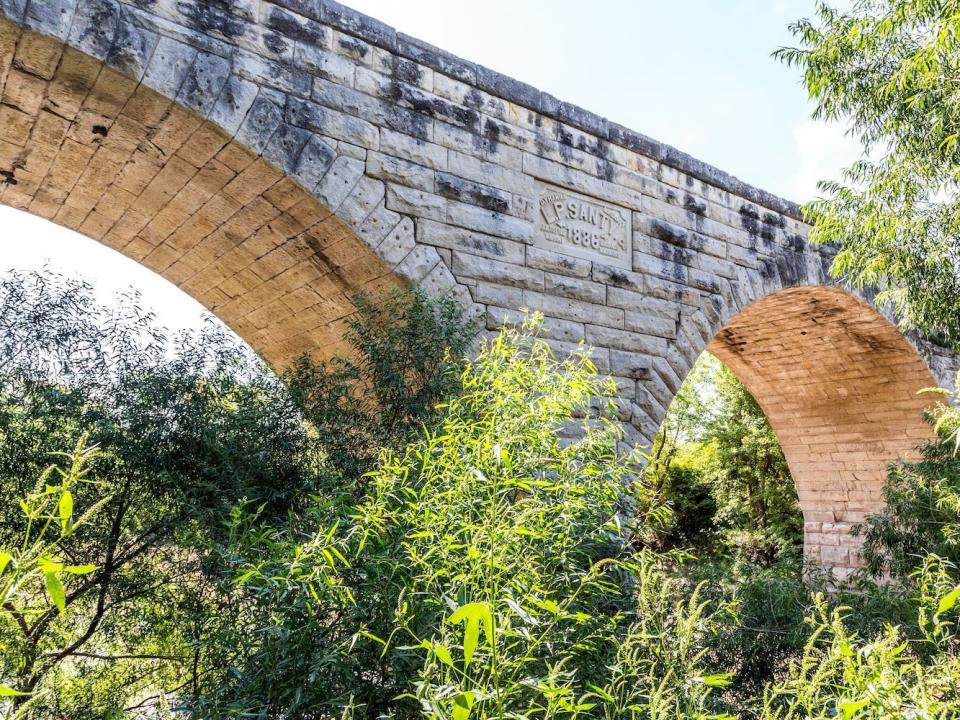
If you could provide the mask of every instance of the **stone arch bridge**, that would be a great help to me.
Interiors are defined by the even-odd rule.
[[[929,435],[916,389],[950,381],[955,359],[932,346],[905,337],[866,301],[834,286],[828,276],[829,250],[809,247],[797,207],[673,149],[519,82],[444,52],[329,0],[0,0],[0,202],[52,220],[118,250],[167,278],[212,310],[275,366],[304,352],[335,354],[354,293],[405,283],[453,296],[484,313],[490,330],[527,308],[543,311],[551,341],[562,351],[583,341],[595,347],[596,364],[618,380],[620,413],[630,441],[649,444],[684,376],[704,348],[719,356],[756,395],[782,442],[804,507],[806,553],[814,561],[844,573],[858,562],[849,525],[881,506],[884,465]]]

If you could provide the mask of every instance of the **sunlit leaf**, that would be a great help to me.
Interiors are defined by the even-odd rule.
[[[469,666],[475,653],[479,640],[480,626],[483,624],[488,642],[492,647],[493,641],[493,619],[489,603],[475,602],[460,606],[447,620],[451,624],[465,623],[463,643],[464,657],[464,666]]]
[[[960,598],[960,586],[958,586],[942,598],[939,600],[937,614],[943,614],[953,608]]]
[[[61,495],[58,505],[58,508],[62,531],[67,532],[70,527],[70,521],[73,514],[74,503],[72,494],[69,490],[65,490]]]
[[[65,594],[64,589],[57,575],[53,572],[45,572],[46,587],[50,598],[61,614],[65,614]]]
[[[840,702],[838,706],[841,716],[845,720],[849,720],[855,717],[858,712],[870,705],[869,700],[859,700],[857,701],[848,701]]]
[[[475,697],[472,692],[468,691],[459,694],[454,699],[452,716],[453,720],[468,720],[471,710],[475,703]]]

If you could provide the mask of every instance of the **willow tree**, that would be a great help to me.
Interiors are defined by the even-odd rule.
[[[863,146],[863,158],[844,171],[842,182],[820,182],[824,196],[804,206],[806,216],[813,224],[811,239],[818,243],[833,242],[840,246],[831,269],[852,285],[879,290],[878,300],[894,308],[905,326],[914,328],[955,348],[960,342],[960,111],[960,0],[854,0],[844,11],[819,1],[814,19],[803,19],[790,26],[799,46],[779,49],[775,56],[803,70],[803,81],[815,106],[814,118],[844,123]]]

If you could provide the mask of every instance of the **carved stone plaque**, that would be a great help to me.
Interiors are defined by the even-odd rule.
[[[632,267],[632,232],[630,211],[617,205],[563,188],[538,182],[537,234],[535,244],[557,252],[628,268]]]

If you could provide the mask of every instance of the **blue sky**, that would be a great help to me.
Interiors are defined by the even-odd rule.
[[[858,156],[858,147],[837,127],[814,122],[797,72],[770,59],[771,51],[792,41],[787,24],[813,12],[813,0],[483,0],[348,0],[349,5],[439,47],[522,80],[661,141],[667,142],[752,184],[800,202],[813,198],[817,180],[838,177],[840,170]],[[105,295],[132,283],[169,326],[195,325],[201,308],[168,282],[113,251],[42,220],[0,206],[3,252],[0,269],[37,267],[49,259],[53,268],[87,275]]]

